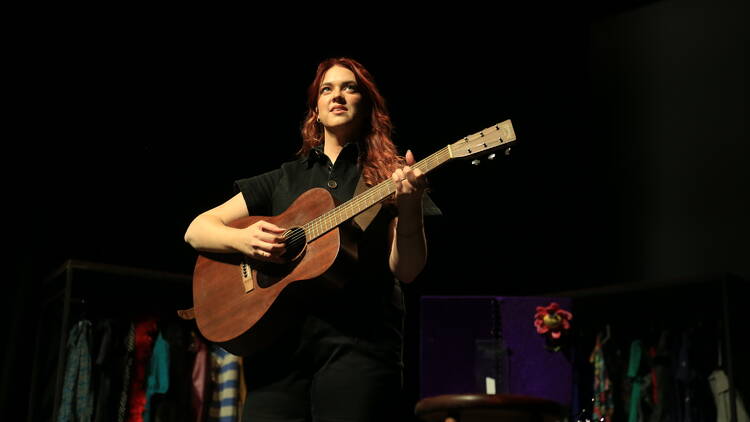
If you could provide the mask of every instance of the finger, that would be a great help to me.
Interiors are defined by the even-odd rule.
[[[423,172],[419,169],[415,169],[415,170],[407,175],[408,180],[411,186],[415,188],[421,190],[426,188],[426,179]]]
[[[412,165],[416,162],[412,152],[410,151],[412,150],[407,150],[406,154],[405,155],[405,159],[407,164]]]
[[[406,178],[411,185],[413,185],[417,184],[418,176],[416,173],[416,171],[410,171],[405,174],[406,176]]]
[[[274,233],[282,233],[286,231],[286,229],[280,227],[272,223],[262,220],[260,221],[259,222],[259,227],[264,231]]]
[[[283,237],[285,236],[264,232],[260,232],[254,237],[257,239],[264,242],[275,244],[283,244],[287,240]]]
[[[405,177],[402,170],[398,169],[393,173],[392,178],[395,184],[397,194],[401,192],[402,190],[402,183]]]
[[[285,250],[285,245],[283,244],[263,242],[261,241],[255,246],[256,250],[267,253],[274,254],[282,254]]]

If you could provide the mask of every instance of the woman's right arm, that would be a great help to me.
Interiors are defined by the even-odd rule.
[[[190,224],[184,236],[185,241],[197,250],[208,252],[233,253],[239,252],[256,259],[274,262],[282,262],[280,257],[284,251],[283,234],[285,230],[271,223],[264,221],[259,221],[248,227],[240,229],[226,226],[230,222],[249,215],[246,203],[242,194],[240,192],[226,202],[197,216]]]

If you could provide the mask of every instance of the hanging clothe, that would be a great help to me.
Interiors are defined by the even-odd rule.
[[[247,397],[247,389],[245,377],[244,361],[244,357],[239,357],[238,365],[239,379],[239,394],[238,409],[244,409],[244,404]]]
[[[149,365],[148,377],[146,381],[146,394],[145,392],[146,401],[143,416],[144,422],[151,422],[151,399],[153,395],[166,393],[169,388],[169,345],[165,340],[160,331],[155,342]]]
[[[143,412],[145,407],[146,399],[145,383],[146,379],[146,369],[151,355],[155,337],[157,330],[157,323],[155,318],[150,317],[137,322],[135,328],[135,350],[129,394],[128,405],[128,422],[143,422]]]
[[[123,380],[119,403],[118,416],[117,422],[124,422],[127,415],[130,388],[130,384],[132,376],[132,368],[135,357],[135,324],[131,323],[128,334],[126,338],[126,362],[123,369]]]
[[[89,346],[91,322],[83,319],[73,326],[69,334],[67,344],[67,358],[62,396],[58,417],[58,422],[67,422],[72,421],[77,422],[90,421],[93,411],[93,396],[91,388],[91,358]]]
[[[610,422],[614,411],[614,404],[612,394],[612,384],[607,371],[601,339],[601,335],[597,335],[595,346],[588,361],[594,365],[594,388],[593,390],[594,396],[592,412],[592,417],[594,421]]]
[[[649,355],[651,359],[651,371],[649,375],[651,377],[652,397],[652,410],[649,418],[649,422],[667,422],[673,420],[670,410],[673,403],[671,399],[674,394],[674,386],[670,367],[671,363],[668,341],[669,336],[667,331],[663,331],[660,336],[657,346],[649,348]]]
[[[638,376],[642,354],[642,346],[640,340],[634,340],[631,344],[627,376],[631,383],[631,391],[628,412],[628,422],[638,422],[640,415],[640,409],[641,391],[642,387],[641,380]]]
[[[155,394],[149,402],[150,422],[189,422],[193,420],[192,415],[193,410],[191,405],[192,375],[192,367],[195,357],[195,352],[191,348],[193,326],[188,322],[164,319],[159,322],[159,331],[164,340],[168,344],[169,358],[169,383],[167,392]]]
[[[96,338],[97,331],[99,335],[98,344],[92,344],[93,349],[97,352],[93,359],[95,372],[97,373],[97,381],[98,389],[96,397],[96,403],[93,418],[94,422],[112,421],[111,417],[108,418],[106,415],[112,388],[112,379],[105,366],[108,360],[111,359],[111,350],[113,346],[113,329],[111,320],[104,320],[97,323],[93,330],[95,334],[93,337]]]
[[[711,373],[708,379],[717,409],[717,422],[730,422],[732,413],[731,408],[731,404],[729,390],[729,383],[727,375],[723,370],[717,369]],[[740,394],[736,390],[735,394],[737,422],[750,422],[747,412]]]
[[[92,361],[93,365],[92,380],[95,394],[94,398],[95,406],[92,422],[116,422],[120,419],[118,412],[124,384],[125,369],[129,359],[128,346],[128,337],[131,324],[129,320],[119,319],[105,319],[94,322],[92,329]]]
[[[240,357],[232,354],[217,346],[211,346],[212,382],[213,388],[211,405],[209,409],[208,422],[238,422],[242,411],[239,406],[240,396]]]
[[[194,346],[196,354],[192,370],[192,405],[195,418],[195,422],[204,422],[206,394],[208,377],[209,361],[210,356],[208,351],[208,347],[198,336],[194,336]]]

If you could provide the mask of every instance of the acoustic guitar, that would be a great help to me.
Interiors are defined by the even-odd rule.
[[[342,223],[362,215],[394,193],[396,188],[392,180],[388,179],[370,188],[337,206],[329,192],[322,188],[312,188],[297,198],[287,210],[276,216],[250,216],[229,223],[234,228],[245,228],[263,219],[280,227],[288,228],[283,235],[286,251],[284,257],[287,263],[277,264],[258,261],[241,254],[200,253],[196,262],[193,278],[193,309],[177,312],[183,319],[195,319],[199,330],[206,339],[219,345],[231,353],[246,356],[266,347],[284,330],[291,319],[289,315],[295,311],[293,301],[279,299],[296,289],[305,280],[328,280],[327,286],[340,287],[342,283],[336,274],[347,260],[341,257],[351,254],[340,229]],[[412,166],[426,173],[453,159],[474,157],[508,145],[517,140],[510,120],[506,120],[445,147]]]

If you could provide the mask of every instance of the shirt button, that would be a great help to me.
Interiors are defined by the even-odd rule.
[[[335,189],[337,186],[337,182],[334,180],[329,180],[327,184],[330,189]]]

